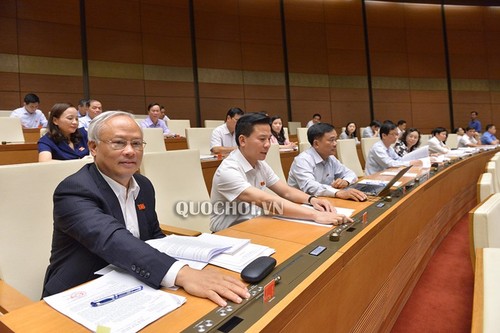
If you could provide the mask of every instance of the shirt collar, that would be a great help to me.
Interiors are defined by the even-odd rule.
[[[125,197],[127,193],[127,188],[101,172],[96,163],[96,167],[99,172],[111,188],[117,197],[121,196]],[[129,191],[133,196],[136,200],[140,190],[140,187],[136,181],[134,177],[132,177],[129,184]]]
[[[242,166],[245,173],[254,169],[241,152],[238,147],[238,149],[234,150],[231,154],[234,154],[234,157],[241,166]],[[258,165],[259,161],[258,160],[256,168],[258,167]]]
[[[315,148],[311,147],[306,151],[313,157],[313,160],[316,165],[317,164],[326,162],[329,159],[325,160],[323,159],[316,150]]]

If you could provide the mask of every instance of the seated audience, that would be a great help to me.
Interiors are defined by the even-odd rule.
[[[171,132],[169,128],[167,127],[166,122],[162,119],[160,119],[161,115],[161,109],[159,103],[151,103],[148,107],[148,117],[143,120],[140,125],[143,128],[162,128],[164,137],[174,137],[177,135]]]
[[[459,140],[458,145],[459,148],[464,147],[475,147],[479,146],[477,138],[477,134],[475,129],[471,127],[467,127],[466,130],[465,134],[461,136]]]
[[[355,123],[354,122],[350,122],[346,124],[345,131],[341,132],[339,139],[355,139],[357,145],[358,143],[359,145],[359,141],[356,135],[356,131],[357,127]]]
[[[89,108],[88,108],[86,116],[80,118],[79,121],[79,127],[82,127],[87,130],[91,121],[98,115],[102,113],[102,106],[101,102],[97,100],[91,99],[89,102]]]
[[[315,113],[310,121],[306,124],[306,128],[308,128],[315,124],[320,123],[321,121],[321,115],[319,113]]]
[[[65,103],[56,103],[51,110],[48,125],[47,133],[38,140],[39,162],[43,162],[53,160],[62,160],[79,159],[89,155],[87,132],[82,128],[78,129],[78,114],[76,108],[69,104]]]
[[[220,306],[228,305],[224,298],[237,303],[250,296],[244,284],[239,280],[210,269],[196,270],[148,245],[145,241],[150,239],[163,238],[155,210],[154,188],[149,180],[136,172],[139,168],[142,160],[144,144],[142,131],[131,114],[120,111],[108,111],[96,117],[89,127],[89,146],[95,162],[86,165],[76,173],[63,180],[56,189],[54,195],[54,225],[51,256],[44,283],[43,297],[58,293],[96,278],[95,272],[111,264],[133,276],[140,281],[154,288],[179,286],[192,295],[208,298]]]
[[[496,129],[495,125],[491,124],[488,124],[485,131],[481,137],[481,143],[484,145],[495,145],[499,144],[499,140],[497,139],[495,135],[496,133]]]
[[[453,133],[457,134],[457,139],[459,140],[461,136],[463,136],[465,132],[464,128],[460,127],[458,127],[453,130]]]
[[[38,96],[34,94],[27,94],[24,98],[24,106],[16,109],[11,112],[10,117],[13,118],[19,118],[21,121],[22,127],[27,129],[32,128],[43,128],[47,127],[48,122],[45,116],[42,111],[38,109],[39,104],[40,100]]]
[[[346,189],[347,186],[357,181],[357,177],[354,172],[339,162],[334,155],[336,151],[337,141],[337,133],[332,125],[325,123],[321,123],[313,125],[309,128],[307,133],[309,142],[312,146],[297,156],[291,166],[288,178],[288,184],[310,195],[336,197],[343,199],[351,199],[357,201],[363,201],[367,199],[366,194],[354,188]]]
[[[379,136],[379,132],[381,125],[381,124],[379,121],[375,120],[371,122],[368,127],[364,128],[362,135],[362,138],[378,137]]]
[[[398,136],[395,123],[384,123],[380,128],[380,136],[381,140],[375,143],[370,150],[367,157],[365,168],[365,174],[370,175],[384,170],[388,168],[413,165],[414,166],[421,166],[423,161],[415,160],[408,162],[402,161],[400,156],[395,152],[392,146],[397,140]]]
[[[419,130],[415,128],[411,128],[406,130],[401,137],[396,143],[394,147],[396,154],[402,157],[408,153],[413,151],[419,148],[421,135]]]
[[[397,127],[398,137],[401,138],[401,137],[405,131],[407,126],[407,122],[404,120],[399,120],[397,123]]]
[[[431,132],[432,136],[432,138],[428,140],[429,152],[431,154],[444,154],[449,153],[451,149],[450,148],[446,146],[445,142],[447,138],[447,131],[445,128],[441,127],[437,127]]]
[[[78,111],[78,117],[81,118],[85,117],[87,114],[88,110],[90,106],[90,100],[86,99],[80,99],[77,107]]]
[[[217,154],[225,154],[229,153],[237,148],[237,144],[235,138],[235,127],[237,122],[240,117],[244,115],[244,111],[239,108],[234,107],[229,109],[226,115],[225,123],[215,128],[212,133],[210,144],[210,149],[212,153]]]
[[[294,148],[298,147],[296,142],[291,142],[285,137],[285,133],[283,128],[282,121],[281,117],[277,116],[275,116],[271,118],[271,135],[272,133],[270,140],[271,144],[276,144],[280,145],[280,148]]]
[[[327,200],[319,199],[313,195],[309,195],[299,190],[289,186],[278,177],[264,160],[269,149],[271,132],[269,117],[258,113],[252,113],[243,116],[238,120],[235,130],[238,148],[232,152],[222,162],[214,175],[211,193],[211,200],[214,208],[211,218],[211,230],[218,231],[262,214],[278,214],[290,217],[311,220],[324,224],[340,224],[352,220],[342,215],[338,215],[335,210]],[[302,204],[310,204],[316,209],[310,209],[302,206]],[[275,195],[264,191],[267,187],[278,195]]]
[[[161,104],[160,109],[161,114],[160,119],[162,119],[166,122],[167,120],[171,120],[170,119],[166,114],[166,110],[164,106],[162,105]]]

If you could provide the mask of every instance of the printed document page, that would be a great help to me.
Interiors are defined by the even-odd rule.
[[[128,274],[113,271],[88,283],[54,295],[43,298],[50,306],[94,332],[100,327],[110,328],[112,332],[136,332],[152,322],[181,306],[187,300],[183,297],[151,288]]]

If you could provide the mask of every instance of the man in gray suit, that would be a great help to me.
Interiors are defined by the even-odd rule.
[[[225,298],[238,303],[250,296],[241,281],[212,270],[194,270],[171,257],[158,251],[147,244],[145,240],[164,237],[160,229],[155,208],[154,188],[147,178],[136,173],[142,160],[144,144],[142,131],[131,114],[119,111],[110,111],[97,116],[92,122],[89,128],[89,148],[95,160],[59,184],[54,193],[54,230],[51,256],[45,279],[43,297],[60,292],[96,278],[94,272],[110,264],[117,266],[143,282],[155,288],[177,286],[183,287],[187,292],[196,296],[208,298],[221,306],[226,306]]]

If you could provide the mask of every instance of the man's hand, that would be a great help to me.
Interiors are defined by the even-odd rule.
[[[367,196],[365,193],[353,188],[349,188],[351,189],[341,190],[337,191],[335,195],[337,198],[344,199],[350,199],[356,201],[363,201],[367,200]]]
[[[354,222],[351,218],[347,217],[344,215],[340,215],[336,213],[332,212],[317,212],[317,214],[314,220],[316,222],[322,224],[328,224],[339,225],[350,222]]]
[[[310,200],[310,202],[314,209],[315,209],[321,212],[331,212],[336,213],[336,211],[335,209],[330,202],[324,199],[314,198]]]
[[[249,299],[250,295],[244,283],[230,276],[218,272],[212,269],[198,270],[193,269],[188,266],[184,266],[178,273],[176,278],[175,285],[182,287],[190,294],[198,297],[207,298],[220,306],[226,306],[227,304],[226,299],[236,303],[241,303],[243,298]]]
[[[349,184],[349,182],[343,179],[339,178],[338,178],[334,180],[331,185],[332,187],[338,189],[342,189],[348,186]]]

